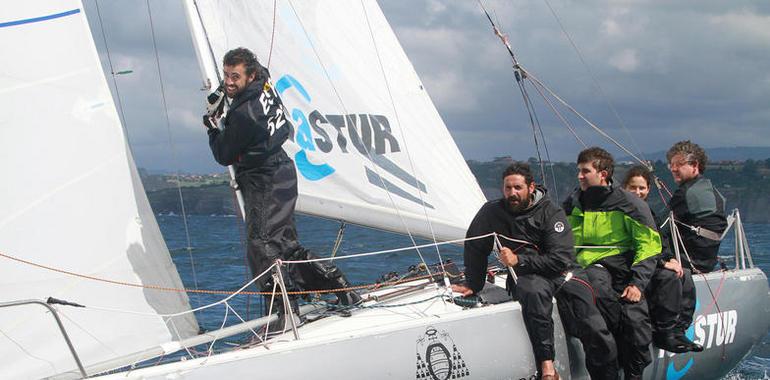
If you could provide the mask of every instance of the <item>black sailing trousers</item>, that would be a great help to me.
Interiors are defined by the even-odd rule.
[[[282,151],[271,156],[258,168],[237,174],[237,181],[244,198],[246,214],[247,246],[247,257],[252,274],[256,276],[263,272],[278,259],[287,260],[304,260],[316,258],[312,253],[299,244],[294,219],[294,211],[298,195],[296,171],[292,160]],[[287,291],[308,290],[325,290],[348,286],[348,282],[337,267],[326,262],[309,263],[284,265],[281,269]],[[255,284],[264,291],[272,291],[272,282],[271,273],[266,273]]]
[[[523,318],[538,366],[542,361],[554,359],[554,326],[552,317],[553,305],[552,301],[555,296],[560,317],[567,333],[580,339],[586,354],[586,366],[592,379],[616,379],[618,375],[616,343],[595,304],[591,287],[585,279],[577,275],[565,284],[563,276],[551,279],[535,274],[527,274],[519,277],[513,293],[522,306]]]
[[[654,334],[659,335],[672,335],[676,333],[676,330],[682,303],[682,281],[676,277],[676,273],[670,270],[657,266],[645,291]]]
[[[696,304],[696,289],[693,280],[691,270],[683,268],[683,275],[681,279],[681,292],[682,296],[681,303],[681,307],[676,328],[682,333],[686,331],[692,323]]]
[[[626,284],[613,283],[611,274],[605,267],[595,264],[585,268],[597,298],[597,305],[615,339],[618,349],[618,360],[623,369],[626,377],[641,376],[645,367],[652,362],[649,346],[652,339],[652,332],[647,303],[644,296],[640,302],[634,303],[619,299]]]
[[[683,334],[693,321],[696,298],[695,289],[691,271],[683,268],[683,278],[677,278],[675,272],[662,268],[656,268],[645,292],[647,299],[654,333],[663,335],[670,334]]]

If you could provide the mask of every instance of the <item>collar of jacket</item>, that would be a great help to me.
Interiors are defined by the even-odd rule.
[[[705,178],[702,174],[698,174],[697,176],[687,181],[686,181],[680,185],[679,184],[679,188],[688,188],[702,179]]]
[[[611,184],[607,186],[592,186],[583,191],[584,190],[579,190],[579,202],[583,210],[591,210],[599,208],[612,193],[616,190],[616,186]]]

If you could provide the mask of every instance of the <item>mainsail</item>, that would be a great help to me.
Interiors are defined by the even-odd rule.
[[[205,77],[216,88],[223,55],[232,48],[243,46],[255,52],[263,65],[269,66],[273,84],[282,97],[295,129],[293,139],[284,146],[296,163],[300,178],[298,211],[386,230],[445,240],[463,238],[467,226],[485,198],[378,5],[374,0],[357,1],[347,0],[322,2],[262,1],[206,1],[186,2],[188,18]]]
[[[49,296],[88,306],[116,307],[142,314],[137,315],[61,306],[58,310],[75,348],[85,366],[197,333],[197,324],[192,314],[167,320],[158,315],[190,310],[186,293],[173,293],[107,283],[67,274],[62,271],[128,283],[183,288],[148,203],[102,70],[81,1],[18,2],[4,7],[0,22],[0,103],[4,105],[0,123],[0,172],[4,178],[0,193],[0,253],[48,267],[42,268],[4,258],[0,259],[0,302],[28,299],[44,300]],[[38,378],[73,370],[76,366],[52,317],[42,305],[0,308],[0,356],[3,362],[1,378]]]

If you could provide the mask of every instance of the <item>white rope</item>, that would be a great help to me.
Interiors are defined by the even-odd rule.
[[[424,248],[436,245],[441,245],[454,244],[462,242],[480,239],[496,235],[496,233],[492,232],[484,235],[468,238],[459,239],[436,243],[431,243],[415,246],[383,250],[365,253],[340,256],[333,259],[335,260],[348,259],[362,257],[371,256],[389,253],[394,253],[401,252],[418,248]],[[333,258],[315,258],[317,259],[299,260],[292,260],[282,261],[282,263],[289,264],[295,264],[317,262],[330,260]]]
[[[247,323],[246,322],[235,309],[231,307],[231,310],[236,317],[243,323]],[[255,332],[250,326],[249,330],[250,332],[264,343],[264,340],[259,336],[257,332]]]
[[[177,326],[173,319],[170,319],[169,321],[177,336],[181,338],[182,336],[179,331]],[[185,345],[185,346],[182,347],[190,357],[191,359],[195,359],[196,357],[194,353],[190,351],[189,347]],[[134,363],[133,366],[135,366],[139,363],[143,361],[149,359],[140,359],[140,360]],[[166,354],[165,351],[163,354],[154,357],[162,356]]]
[[[496,234],[496,236],[500,237],[508,241],[525,244],[532,245],[536,245],[528,241],[511,238],[506,236],[502,234]]]
[[[224,328],[228,318],[229,312],[231,308],[228,302],[225,302],[225,311],[223,319],[219,329],[221,330]],[[207,352],[207,360],[213,353],[213,349],[215,344],[218,339],[218,337],[214,337],[216,338],[209,344],[208,354]]]

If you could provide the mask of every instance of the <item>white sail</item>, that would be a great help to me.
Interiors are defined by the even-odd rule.
[[[232,48],[243,46],[255,52],[263,65],[269,65],[273,84],[282,96],[296,133],[284,147],[295,161],[300,177],[298,211],[401,233],[409,233],[444,240],[462,238],[471,219],[485,198],[376,2],[351,0],[322,2],[260,1],[205,1],[187,2],[190,25],[206,79],[217,84],[223,55]]]
[[[181,282],[164,243],[141,184],[102,70],[81,1],[17,1],[4,7],[0,20],[0,101],[3,111],[0,117],[0,173],[4,177],[0,190],[0,253],[30,262],[24,263],[0,256],[0,302],[28,299],[44,300],[49,296],[88,306],[123,309],[147,315],[134,315],[57,305],[65,327],[84,366],[197,333],[197,323],[191,314],[168,322],[157,315],[190,310],[186,293],[164,292],[97,281],[68,274],[63,271],[128,283],[182,288]],[[0,308],[0,378],[38,378],[77,369],[52,316],[41,305]],[[35,267],[31,262],[48,268]]]

